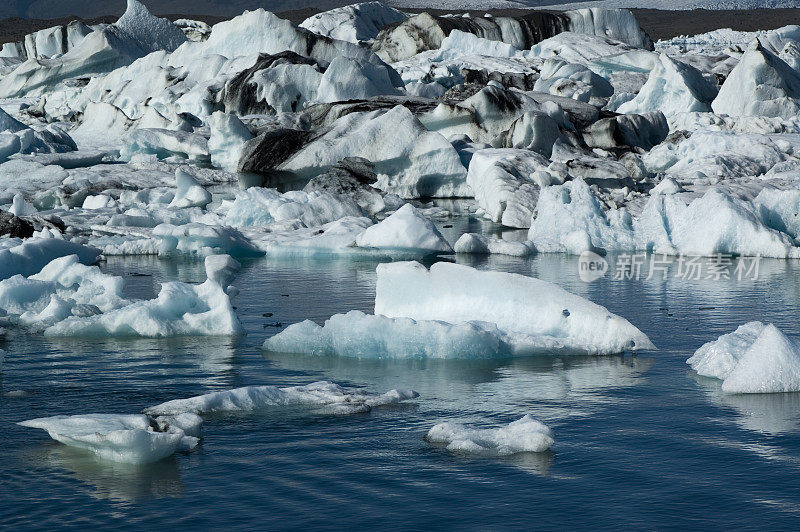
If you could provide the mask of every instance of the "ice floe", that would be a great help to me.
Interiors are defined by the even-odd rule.
[[[411,390],[394,389],[382,394],[374,394],[360,389],[344,388],[327,380],[301,386],[282,387],[272,386],[252,386],[216,392],[189,398],[170,401],[145,409],[145,413],[154,416],[173,416],[186,413],[203,414],[256,411],[273,407],[298,406],[312,407],[320,412],[346,414],[367,412],[373,408],[394,404],[418,397],[417,393]]]

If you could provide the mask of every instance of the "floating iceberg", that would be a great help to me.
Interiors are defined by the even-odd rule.
[[[475,428],[458,423],[444,422],[436,425],[429,430],[424,439],[432,443],[447,444],[447,450],[460,453],[491,454],[503,456],[526,452],[540,453],[549,450],[554,442],[552,431],[544,424],[534,419],[529,414],[500,428]]]
[[[512,356],[512,348],[504,343],[496,327],[490,324],[470,323],[453,324],[441,321],[422,320],[418,321],[408,318],[390,318],[379,315],[367,315],[357,310],[344,314],[334,315],[321,326],[310,320],[291,325],[282,332],[266,341],[263,347],[269,351],[360,358],[491,358]]]
[[[607,205],[597,191],[581,180],[576,179],[559,186],[547,187],[541,191],[537,205],[537,216],[533,221],[527,237],[539,252],[562,252],[579,254],[586,250],[627,251],[639,250],[674,255],[712,256],[719,253],[736,255],[784,258],[800,257],[800,249],[795,244],[793,237],[780,231],[785,225],[766,209],[760,211],[758,205],[732,196],[716,188],[709,188],[706,193],[687,204],[679,195],[654,194],[648,200],[638,217],[633,217],[627,209]]]
[[[654,347],[647,336],[624,319],[591,302],[544,281],[515,274],[484,271],[449,263],[436,263],[428,270],[417,262],[379,264],[374,316],[355,311],[331,317],[323,326],[307,321],[293,325],[265,341],[264,348],[271,351],[347,356],[365,358],[496,358],[558,353],[610,354]]]
[[[202,420],[197,415],[185,414],[181,416],[154,418],[144,415],[89,414],[70,416],[56,416],[29,420],[18,423],[22,426],[46,430],[51,438],[66,445],[87,450],[103,459],[118,462],[141,464],[155,462],[171,455],[180,450],[190,450],[199,443],[199,430]]]
[[[735,331],[703,345],[687,362],[699,375],[722,380],[722,391],[726,393],[767,393],[796,392],[800,391],[800,341],[785,336],[775,325],[758,322],[751,322],[741,326]]]
[[[456,242],[454,246],[454,252],[464,254],[494,254],[523,257],[534,254],[536,250],[533,245],[527,242],[522,242],[512,241],[489,237],[473,233],[464,233]]]
[[[625,319],[610,313],[607,309],[540,279],[502,272],[481,271],[466,266],[442,262],[434,264],[429,270],[415,261],[379,265],[375,305],[375,313],[391,317],[407,317],[417,320],[443,320],[452,323],[479,321],[494,323],[499,330],[507,334],[558,342],[564,349],[592,353],[618,353],[630,349],[654,348],[647,336]]]
[[[322,412],[344,414],[366,412],[373,408],[397,403],[418,397],[417,393],[411,390],[391,390],[383,394],[374,394],[358,389],[348,389],[326,380],[303,386],[284,387],[270,386],[253,386],[211,393],[186,399],[174,400],[146,409],[145,413],[151,415],[177,415],[186,413],[203,414],[233,412],[248,412],[272,407],[297,406],[320,407]]]

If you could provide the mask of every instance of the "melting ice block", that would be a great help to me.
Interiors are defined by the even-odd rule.
[[[761,393],[794,392],[800,391],[800,342],[785,335],[774,325],[757,322],[751,322],[741,326],[735,331],[703,345],[687,362],[699,375],[716,378],[722,380],[722,391],[728,393]]]
[[[155,462],[171,455],[178,450],[187,450],[195,447],[199,441],[199,428],[202,422],[199,416],[188,414],[171,418],[164,417],[155,419],[144,415],[86,414],[88,415],[60,416],[40,418],[19,422],[21,426],[46,430],[53,439],[66,445],[87,450],[106,460],[138,464]]]
[[[458,423],[444,422],[436,425],[430,429],[426,436],[426,440],[432,443],[440,443],[447,444],[447,449],[455,452],[506,455],[525,452],[543,452],[548,450],[554,442],[552,432],[549,427],[534,419],[529,414],[500,428],[489,428],[485,429],[475,428]]]
[[[611,313],[605,308],[548,282],[526,276],[501,272],[482,271],[466,266],[442,262],[434,264],[429,270],[417,262],[379,264],[374,313],[392,317],[406,317],[418,320],[441,320],[453,323],[474,321],[495,323],[500,331],[507,335],[527,338],[528,343],[536,338],[556,339],[565,349],[591,353],[618,353],[630,349],[645,349],[654,347],[646,335],[625,319]]]
[[[157,299],[135,302],[111,311],[86,317],[71,316],[47,328],[44,334],[50,336],[95,336],[166,337],[192,335],[238,335],[244,332],[232,305],[230,297],[230,283],[240,267],[239,263],[227,255],[212,255],[205,258],[207,280],[199,285],[176,282],[164,282]]]
[[[221,412],[245,412],[268,408],[294,405],[324,407],[323,411],[329,413],[355,413],[368,411],[372,408],[400,402],[418,397],[417,393],[411,390],[391,390],[383,394],[373,394],[357,389],[348,389],[328,381],[320,381],[308,385],[288,387],[266,386],[252,386],[217,392],[189,398],[170,401],[146,409],[145,413],[152,415],[177,415],[185,413],[199,414]]]
[[[604,308],[547,282],[514,274],[479,271],[469,267],[446,263],[437,263],[429,270],[415,262],[379,265],[375,315],[367,315],[358,311],[334,315],[321,326],[309,320],[294,324],[264,342],[264,349],[276,352],[345,356],[363,358],[497,358],[558,353],[609,354],[654,347],[646,335],[624,319],[609,312]]]

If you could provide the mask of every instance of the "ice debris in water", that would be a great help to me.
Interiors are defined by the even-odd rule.
[[[152,415],[175,415],[186,413],[202,414],[232,412],[247,412],[274,407],[297,405],[297,406],[320,407],[324,413],[340,413],[344,414],[366,412],[373,408],[397,403],[418,397],[417,392],[410,390],[394,389],[382,394],[375,394],[358,389],[344,388],[327,380],[301,386],[282,387],[272,386],[252,386],[216,392],[185,399],[172,400],[146,409],[145,413]]]
[[[272,351],[365,357],[418,358],[481,358],[519,356],[548,353],[574,353],[607,354],[654,347],[648,337],[629,322],[604,308],[545,281],[516,274],[475,270],[466,266],[440,262],[427,269],[416,261],[379,265],[374,316],[356,312],[332,316],[322,327],[310,321],[295,324],[265,341],[264,348]]]
[[[34,329],[43,330],[46,336],[128,336],[161,337],[188,335],[242,335],[243,330],[230,301],[233,291],[230,285],[241,265],[228,255],[213,255],[205,258],[206,281],[199,285],[176,282],[164,282],[157,298],[143,301],[131,301],[123,297],[124,280],[120,277],[104,274],[98,267],[81,264],[78,254],[51,260],[38,274],[27,277],[18,274],[0,282],[0,311],[8,314],[18,323]]]
[[[196,285],[173,281],[164,283],[158,296],[154,300],[138,301],[111,311],[87,317],[72,316],[45,329],[45,336],[121,336],[164,337],[194,335],[241,335],[244,331],[230,300],[231,290],[230,284],[241,266],[237,261],[226,255],[212,255],[205,258],[207,280],[200,285]]]
[[[731,333],[721,336],[716,340],[705,344],[686,361],[699,375],[722,380],[722,391],[728,393],[767,393],[796,392],[800,391],[800,341],[788,337],[772,324],[765,324],[761,322],[751,322],[741,326]]]
[[[332,382],[321,381],[302,386],[281,387],[273,386],[253,386],[211,393],[199,396],[171,401],[145,409],[143,414],[129,415],[105,414],[93,414],[39,418],[20,422],[21,426],[46,430],[51,438],[63,444],[87,450],[106,460],[137,464],[154,462],[167,457],[180,450],[192,450],[199,443],[203,419],[199,414],[234,412],[251,412],[272,407],[300,406],[313,408],[315,413],[337,415],[369,412],[373,408],[399,403],[420,396],[412,390],[394,389],[382,394],[371,393],[358,389],[344,388]]]
[[[106,460],[126,463],[139,464],[154,462],[170,456],[179,450],[190,450],[198,445],[202,420],[199,416],[192,414],[183,414],[172,417],[166,416],[154,418],[146,415],[86,414],[87,415],[57,416],[22,421],[18,424],[25,427],[44,429],[55,440],[66,445],[87,450]]]
[[[445,444],[447,449],[454,452],[484,454],[505,456],[518,453],[531,452],[539,453],[549,450],[554,442],[552,431],[544,424],[536,420],[528,414],[520,419],[499,428],[478,428],[454,422],[444,422],[436,425],[429,430],[426,436],[426,440],[432,443]]]

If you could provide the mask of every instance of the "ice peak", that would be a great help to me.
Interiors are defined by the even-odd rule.
[[[126,11],[114,25],[146,52],[150,52],[160,50],[173,51],[187,40],[183,32],[168,19],[156,17],[139,0],[128,0]]]

